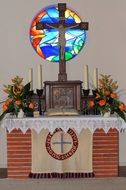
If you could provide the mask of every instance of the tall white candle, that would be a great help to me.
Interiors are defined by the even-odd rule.
[[[42,65],[38,65],[38,89],[42,89],[43,88],[42,75]]]
[[[94,71],[94,87],[95,89],[98,88],[98,68],[95,68]]]
[[[28,80],[30,83],[30,90],[33,90],[33,69],[31,68],[29,68],[28,73]]]
[[[85,90],[89,89],[89,78],[88,69],[88,65],[84,65],[84,88]]]

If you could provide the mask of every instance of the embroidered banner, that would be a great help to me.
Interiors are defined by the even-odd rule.
[[[51,134],[48,129],[44,130],[44,129],[38,134],[33,129],[32,134],[32,173],[55,173],[53,172],[62,173],[92,173],[92,134],[89,129],[83,129],[80,134],[77,134],[73,129],[69,129],[66,134],[62,129],[57,129]]]

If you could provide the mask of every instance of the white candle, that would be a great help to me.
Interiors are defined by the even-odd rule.
[[[95,68],[94,71],[94,87],[95,89],[98,88],[98,68]]]
[[[30,90],[33,90],[33,69],[31,67],[28,71],[28,80],[30,83]]]
[[[43,88],[42,81],[42,65],[38,65],[38,89],[42,89]]]
[[[84,65],[84,88],[85,90],[89,89],[89,82],[88,69],[88,65]]]

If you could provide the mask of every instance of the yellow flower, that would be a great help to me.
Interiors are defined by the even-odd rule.
[[[112,93],[111,92],[110,97],[114,99],[117,98],[117,93]]]
[[[100,97],[100,96],[97,92],[96,95],[95,99],[101,98]]]
[[[24,78],[19,78],[21,77],[17,76],[13,79],[11,79],[13,83],[18,85],[22,83],[23,79]]]
[[[14,85],[13,88],[13,93],[16,95],[18,95],[22,93],[23,86],[21,85]]]
[[[124,103],[120,103],[119,105],[119,109],[122,111],[125,111],[126,109],[126,105]]]
[[[3,89],[4,92],[8,94],[9,94],[9,90],[7,89]]]
[[[104,84],[103,80],[99,79],[99,84],[101,87],[105,86],[105,82]]]
[[[110,95],[110,91],[106,90],[105,89],[104,94],[105,96],[109,96]]]

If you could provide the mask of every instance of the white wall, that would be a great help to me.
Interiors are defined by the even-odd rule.
[[[72,60],[67,63],[67,67],[68,79],[78,79],[83,80],[83,71],[82,69],[84,64],[88,64],[90,72],[90,79],[92,76],[92,72],[94,67],[98,67],[100,73],[108,74],[112,75],[114,79],[118,81],[120,89],[126,89],[125,82],[125,71],[126,65],[125,61],[126,57],[126,21],[125,23],[126,13],[125,9],[126,7],[126,0],[92,0],[68,0],[60,1],[57,2],[66,2],[68,6],[69,6],[78,12],[83,21],[89,21],[89,29],[87,42],[85,47],[76,58]],[[34,51],[30,43],[29,38],[29,29],[32,19],[38,11],[47,5],[58,3],[53,0],[36,0],[13,0],[9,1],[5,0],[1,0],[0,13],[0,81],[0,101],[6,96],[2,91],[2,85],[10,83],[10,79],[17,75],[24,77],[24,82],[27,82],[28,78],[28,68],[33,67],[34,71],[34,88],[36,88],[36,73],[38,64],[43,63],[44,80],[57,80],[58,68],[58,64],[50,63],[40,58]],[[3,158],[1,158],[2,150],[6,148],[4,144],[0,143],[0,163],[4,165]],[[122,150],[120,153],[120,162],[126,162],[126,154]],[[121,134],[120,139],[120,146],[126,147],[126,142],[125,138]],[[126,102],[126,94],[121,97]]]

